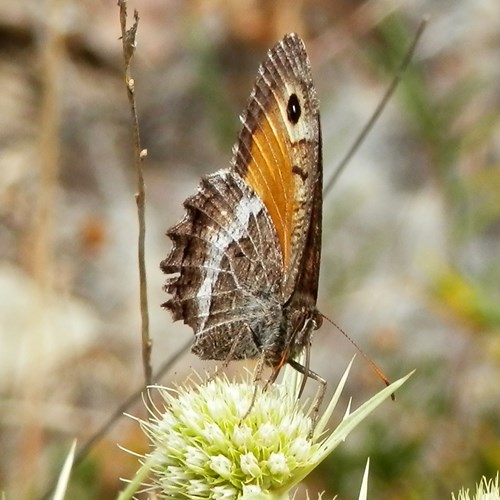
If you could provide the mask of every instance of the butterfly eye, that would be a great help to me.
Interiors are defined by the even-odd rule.
[[[290,96],[288,101],[287,108],[287,115],[288,119],[291,123],[296,124],[301,116],[301,108],[299,100],[295,93]]]

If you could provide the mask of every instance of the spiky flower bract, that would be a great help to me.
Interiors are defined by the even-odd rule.
[[[459,492],[457,498],[452,492],[452,500],[500,500],[500,490],[499,477],[500,473],[497,472],[495,479],[488,480],[483,476],[480,482],[476,487],[476,491],[473,497],[470,496],[469,489],[462,488]]]
[[[363,419],[405,381],[407,377],[394,383],[352,413],[347,412],[336,430],[328,435],[323,432],[337,402],[347,377],[349,365],[328,407],[314,428],[310,412],[297,398],[301,380],[293,369],[287,369],[281,383],[275,383],[264,391],[258,388],[255,401],[251,404],[257,386],[252,382],[230,382],[224,375],[204,384],[179,387],[176,391],[155,387],[163,401],[162,408],[151,406],[149,420],[140,422],[150,441],[151,451],[143,459],[143,465],[137,476],[120,498],[129,498],[128,494],[133,493],[148,473],[158,498],[197,499],[288,499],[288,492],[316,467],[347,435]]]

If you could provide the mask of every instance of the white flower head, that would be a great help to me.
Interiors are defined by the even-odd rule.
[[[151,451],[143,458],[143,466],[127,490],[134,491],[149,473],[158,498],[195,499],[288,498],[287,493],[295,486],[327,456],[367,414],[393,393],[408,377],[401,379],[382,391],[351,414],[347,413],[335,431],[328,435],[324,431],[346,381],[349,365],[330,404],[313,429],[313,419],[309,413],[313,405],[307,407],[298,401],[301,380],[295,370],[287,367],[282,382],[273,384],[264,391],[250,380],[243,382],[231,382],[223,375],[204,384],[180,387],[175,391],[160,387],[149,388],[158,391],[164,402],[164,409],[150,408],[150,420],[139,422],[150,440]],[[249,412],[255,389],[257,394]]]

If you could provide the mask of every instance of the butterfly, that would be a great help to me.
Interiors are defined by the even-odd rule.
[[[320,265],[322,225],[322,148],[319,104],[304,43],[297,34],[288,34],[270,50],[261,65],[246,108],[240,118],[242,125],[229,167],[203,178],[196,193],[184,201],[185,217],[166,232],[174,246],[160,267],[168,276],[164,289],[171,297],[163,306],[171,312],[174,320],[182,320],[193,329],[195,336],[192,352],[202,359],[221,360],[259,359],[261,366],[271,366],[272,373],[268,383],[274,382],[282,367],[288,363],[304,376],[301,392],[308,377],[315,379],[325,389],[326,381],[308,367],[312,334],[322,324],[322,317],[316,306]],[[295,360],[304,351],[305,365]]]

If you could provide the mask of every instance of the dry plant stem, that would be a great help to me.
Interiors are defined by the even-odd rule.
[[[137,176],[137,187],[136,200],[139,226],[138,245],[138,258],[140,285],[140,304],[142,327],[142,354],[145,379],[145,385],[150,385],[152,378],[151,353],[152,347],[152,341],[149,334],[149,320],[147,290],[147,280],[145,262],[145,186],[142,165],[142,161],[146,154],[141,148],[139,128],[135,98],[134,81],[131,75],[130,63],[136,47],[136,35],[139,19],[138,12],[134,10],[134,23],[128,31],[126,27],[127,15],[127,0],[119,0],[118,4],[120,11],[120,20],[123,48],[125,79],[132,119],[134,142],[134,160]]]
[[[56,192],[58,180],[58,167],[60,152],[59,142],[60,112],[59,91],[58,87],[61,63],[63,59],[64,41],[63,36],[55,25],[55,13],[60,2],[53,0],[50,7],[50,14],[46,20],[47,26],[39,43],[41,64],[40,69],[41,92],[39,132],[39,183],[35,206],[33,224],[29,237],[31,242],[30,249],[32,271],[35,279],[44,293],[52,288],[54,258],[53,243],[52,239],[54,225]]]
[[[375,123],[384,110],[387,103],[392,96],[408,66],[413,56],[418,43],[428,22],[428,18],[424,17],[420,23],[412,43],[400,67],[383,97],[369,120],[363,128],[347,153],[335,169],[333,175],[327,183],[324,189],[324,195],[327,195],[340,176],[344,169],[360,146]]]
[[[50,325],[50,305],[53,300],[54,270],[54,234],[60,151],[59,137],[60,123],[60,94],[59,90],[61,67],[64,62],[64,32],[58,20],[64,0],[52,0],[45,3],[38,13],[43,24],[38,31],[37,48],[40,61],[38,75],[41,89],[38,128],[38,181],[32,219],[25,242],[25,254],[27,266],[31,272],[39,293],[34,310],[30,311],[32,335],[30,339],[30,350],[42,353],[47,349],[46,335]],[[45,371],[48,367],[43,363],[34,363],[23,380],[18,395],[22,401],[30,401],[31,411],[24,415],[18,423],[21,431],[17,444],[17,450],[12,457],[13,465],[11,469],[17,475],[17,483],[24,489],[17,492],[20,498],[28,497],[37,486],[36,478],[40,476],[39,470],[45,436],[38,417],[45,397]]]

